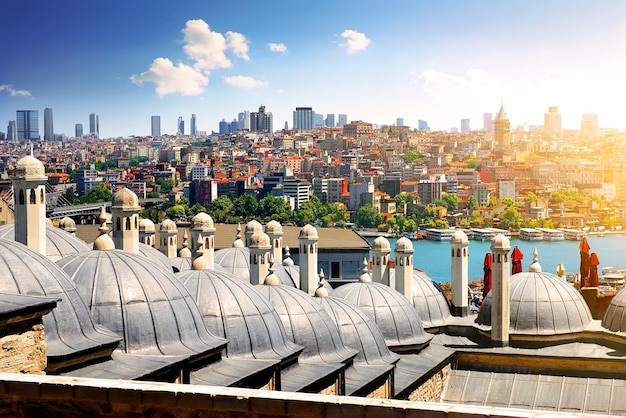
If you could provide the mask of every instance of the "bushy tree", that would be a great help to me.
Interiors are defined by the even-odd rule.
[[[104,183],[96,183],[89,192],[85,195],[81,196],[80,201],[82,203],[87,203],[110,202],[113,196],[112,192],[108,189]]]
[[[404,156],[404,161],[406,164],[417,163],[423,163],[425,159],[425,158],[422,154],[418,149],[412,149],[408,151],[407,151],[405,155]]]
[[[500,214],[500,218],[499,227],[503,229],[517,229],[520,227],[521,217],[520,213],[513,207],[509,207]]]
[[[259,207],[258,201],[255,195],[250,193],[245,193],[235,199],[234,198],[232,210],[234,216],[239,216],[244,219],[249,217],[250,218],[256,216],[258,211]]]
[[[223,195],[218,197],[212,201],[208,209],[208,214],[213,218],[214,222],[224,223],[231,215],[233,204],[232,200],[227,196]]]
[[[276,220],[282,223],[287,222],[291,217],[291,206],[283,199],[272,195],[268,195],[259,201],[258,210],[258,217],[266,222],[270,220]]]
[[[357,210],[356,217],[356,225],[360,227],[372,228],[376,227],[382,223],[382,217],[375,208],[368,204],[362,206]]]

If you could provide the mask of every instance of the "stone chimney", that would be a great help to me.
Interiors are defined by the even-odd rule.
[[[268,274],[272,248],[270,239],[267,234],[261,231],[257,231],[249,237],[250,265],[250,283],[253,285],[262,284]]]
[[[412,302],[412,285],[413,263],[413,257],[414,251],[412,243],[408,238],[403,237],[397,240],[395,248],[395,289],[400,293],[404,295],[408,300]]]
[[[309,224],[307,224],[301,229],[298,237],[299,243],[300,282],[300,289],[308,293],[309,295],[314,296],[318,280],[317,276],[318,262],[318,245],[319,237],[316,228]]]
[[[47,179],[43,163],[33,156],[29,155],[19,159],[16,165],[13,179],[14,195],[15,240],[46,256],[46,205],[45,186]]]
[[[114,193],[111,209],[113,230],[113,240],[117,249],[121,249],[128,252],[139,253],[139,219],[138,214],[140,209],[137,196],[134,192],[127,188],[121,188]]]
[[[390,286],[390,270],[389,266],[390,256],[390,243],[386,238],[381,236],[375,239],[372,244],[372,281],[381,283]]]
[[[491,328],[491,339],[496,345],[503,346],[508,346],[509,342],[509,333],[510,315],[509,306],[510,302],[509,291],[509,276],[510,268],[509,253],[511,249],[509,238],[499,233],[491,242],[491,251],[493,255],[492,282]]]
[[[146,245],[153,247],[155,246],[155,241],[156,229],[154,223],[149,219],[141,219],[139,222],[139,236],[140,242]]]
[[[457,316],[464,317],[468,315],[469,310],[468,295],[468,260],[469,256],[468,247],[469,243],[467,235],[462,230],[458,230],[453,233],[451,244],[451,274],[452,296],[452,315]]]
[[[278,264],[282,264],[282,251],[283,245],[282,238],[284,234],[283,229],[280,223],[276,220],[272,220],[266,224],[265,228],[265,232],[269,237],[271,241],[274,262]]]
[[[215,240],[214,242],[215,231],[214,222],[211,216],[203,212],[201,212],[192,218],[192,233],[199,236],[202,243],[203,256],[207,261],[208,268],[213,270],[214,266]]]
[[[253,219],[246,224],[244,228],[244,242],[246,247],[249,247],[250,243],[249,245],[250,238],[255,232],[259,231],[263,232],[263,227],[261,223]]]
[[[174,221],[167,219],[161,223],[159,231],[160,241],[159,249],[163,253],[169,258],[173,258],[177,256],[177,233],[178,235],[177,227]]]

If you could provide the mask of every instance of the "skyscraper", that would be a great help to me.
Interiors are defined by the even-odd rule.
[[[493,131],[494,127],[493,126],[493,120],[492,113],[488,112],[485,112],[483,116],[483,130],[488,131]]]
[[[157,137],[161,136],[161,131],[160,116],[151,116],[151,134],[153,137]]]
[[[273,132],[273,116],[271,112],[265,112],[265,106],[261,105],[258,112],[250,112],[250,132]]]
[[[396,121],[396,126],[404,126],[404,118],[397,118]]]
[[[75,137],[82,137],[83,135],[83,125],[81,124],[75,124]]]
[[[338,122],[337,126],[341,126],[340,127],[347,124],[348,122],[348,118],[346,114],[339,114],[338,117]]]
[[[296,107],[296,109],[293,113],[293,130],[312,130],[314,126],[314,113],[312,107]]]
[[[550,106],[547,113],[544,114],[544,130],[546,134],[550,137],[555,138],[561,138],[561,115],[558,111],[558,107],[554,106]]]
[[[18,139],[16,124],[16,120],[9,120],[7,130],[7,140],[12,142],[16,142]]]
[[[246,130],[250,131],[250,111],[245,110],[247,111],[241,112],[238,115],[238,117],[239,129]]]
[[[53,114],[52,108],[44,108],[44,141],[50,141],[54,140]]]
[[[325,122],[325,126],[328,127],[334,127],[335,125],[335,114],[327,114]]]
[[[461,133],[464,134],[469,133],[470,131],[470,119],[462,119],[461,122]]]
[[[182,116],[180,116],[178,117],[177,126],[177,135],[184,135],[184,121]]]
[[[27,139],[36,140],[40,139],[39,133],[38,110],[19,110],[16,112],[17,116],[16,120],[18,140]]]
[[[191,116],[190,123],[190,135],[194,136],[197,135],[196,118],[196,114],[192,114]]]
[[[428,125],[428,122],[424,120],[418,120],[418,130],[422,130],[429,131],[430,129]]]
[[[89,116],[89,132],[90,134],[94,134],[99,137],[99,117],[96,113],[91,113]]]

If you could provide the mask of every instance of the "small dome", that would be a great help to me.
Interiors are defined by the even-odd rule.
[[[178,231],[177,230],[177,226],[175,222],[169,219],[165,219],[160,225],[160,226],[159,230],[162,232],[166,232],[170,233]]]
[[[154,234],[156,231],[155,224],[149,219],[141,219],[139,222],[139,232],[151,234]]]
[[[406,238],[407,237],[403,237],[399,239],[398,239],[395,246],[395,252],[398,253],[398,252],[403,253],[413,253],[414,251],[413,244],[410,239]]]
[[[138,197],[133,191],[127,188],[123,187],[114,193],[112,203],[112,207],[127,209],[139,209]]]
[[[19,179],[34,180],[46,180],[47,178],[45,171],[45,168],[42,162],[36,158],[30,155],[18,159],[15,168],[15,178]]]
[[[270,220],[265,226],[265,233],[268,235],[272,236],[276,236],[283,235],[283,229],[281,225],[278,221],[274,220]]]
[[[163,253],[157,249],[153,247],[140,242],[138,247],[139,251],[139,254],[145,257],[158,265],[168,271],[170,272],[174,271],[172,269],[173,265],[171,260]]]
[[[467,236],[465,232],[459,229],[453,233],[451,241],[451,244],[456,244],[460,245],[465,244],[469,244],[469,241]]]
[[[68,217],[65,217],[59,221],[59,228],[65,231],[71,232],[75,232],[76,230],[76,226],[75,222],[72,218]]]
[[[622,288],[612,299],[606,311],[602,321],[602,326],[607,329],[614,332],[626,332],[626,288]]]
[[[319,239],[318,233],[316,228],[309,224],[307,224],[300,230],[298,238],[301,239],[315,240]]]
[[[433,336],[425,332],[418,312],[404,296],[388,286],[374,282],[365,283],[361,282],[356,282],[340,286],[332,291],[331,295],[345,300],[355,305],[375,321],[385,337],[386,343],[393,351],[414,351],[420,349],[429,342]]]
[[[568,283],[553,274],[542,272],[523,272],[511,276],[509,284],[510,300],[510,332],[514,334],[545,335],[564,334],[582,331],[592,320],[591,314],[581,294]],[[478,316],[476,320],[478,324],[491,326],[491,311],[492,291],[490,291],[484,299]]]
[[[181,248],[178,253],[178,257],[184,258],[188,258],[192,257],[192,255],[191,250],[187,247],[183,247],[185,248]]]
[[[262,232],[263,231],[263,227],[261,223],[253,219],[253,220],[249,221],[245,226],[244,233],[245,235],[249,236],[253,234],[258,231],[258,232]]]
[[[236,356],[253,357],[259,359],[288,359],[298,354],[303,349],[287,339],[286,333],[278,314],[263,295],[253,286],[234,277],[227,273],[214,270],[191,270],[175,274],[182,284],[187,288],[198,305],[205,325],[209,331],[218,336],[228,339],[226,350],[228,356]]]
[[[391,248],[389,241],[384,237],[380,236],[373,241],[372,246],[372,251],[385,252],[390,252]]]
[[[258,231],[250,236],[248,245],[251,249],[252,247],[259,248],[271,248],[271,241],[268,235],[262,232]]]
[[[250,253],[249,248],[242,246],[240,247],[228,247],[215,251],[214,256],[214,261],[216,268],[219,268],[235,277],[244,281],[249,282],[250,278]],[[299,283],[299,266],[293,266],[289,267],[276,263],[274,265],[275,273],[281,284],[296,288]]]
[[[256,288],[267,298],[278,314],[290,341],[305,347],[299,358],[303,360],[322,361],[328,363],[347,363],[356,356],[357,352],[346,347],[341,340],[338,329],[326,312],[313,298],[300,290],[285,286],[279,286],[257,285]]]
[[[347,301],[332,296],[323,298],[314,298],[329,315],[339,330],[341,338],[345,345],[359,352],[355,359],[355,363],[375,364],[393,364],[399,360],[399,356],[391,352],[386,345],[384,336],[375,322],[360,309]]]
[[[497,251],[510,251],[511,247],[510,246],[510,240],[503,234],[497,234],[491,241],[491,248],[492,252]]]
[[[46,226],[46,257],[52,261],[57,261],[66,256],[89,250],[90,246],[83,241],[68,232],[56,227]],[[6,224],[1,226],[0,227],[0,237],[14,242],[15,230],[15,224]]]
[[[188,291],[175,277],[172,272],[162,269],[143,256],[119,250],[91,251],[74,255],[61,260],[59,264],[75,283],[80,296],[91,310],[94,320],[110,329],[123,338],[119,348],[128,353],[139,353],[147,355],[194,355],[216,349],[225,344],[225,341],[212,335],[207,331],[197,306]]]
[[[192,218],[191,222],[191,226],[193,230],[215,230],[214,222],[211,216],[204,212],[200,212]]]

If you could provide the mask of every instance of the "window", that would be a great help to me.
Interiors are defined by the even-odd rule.
[[[331,279],[340,279],[341,277],[341,262],[339,261],[331,261]]]

